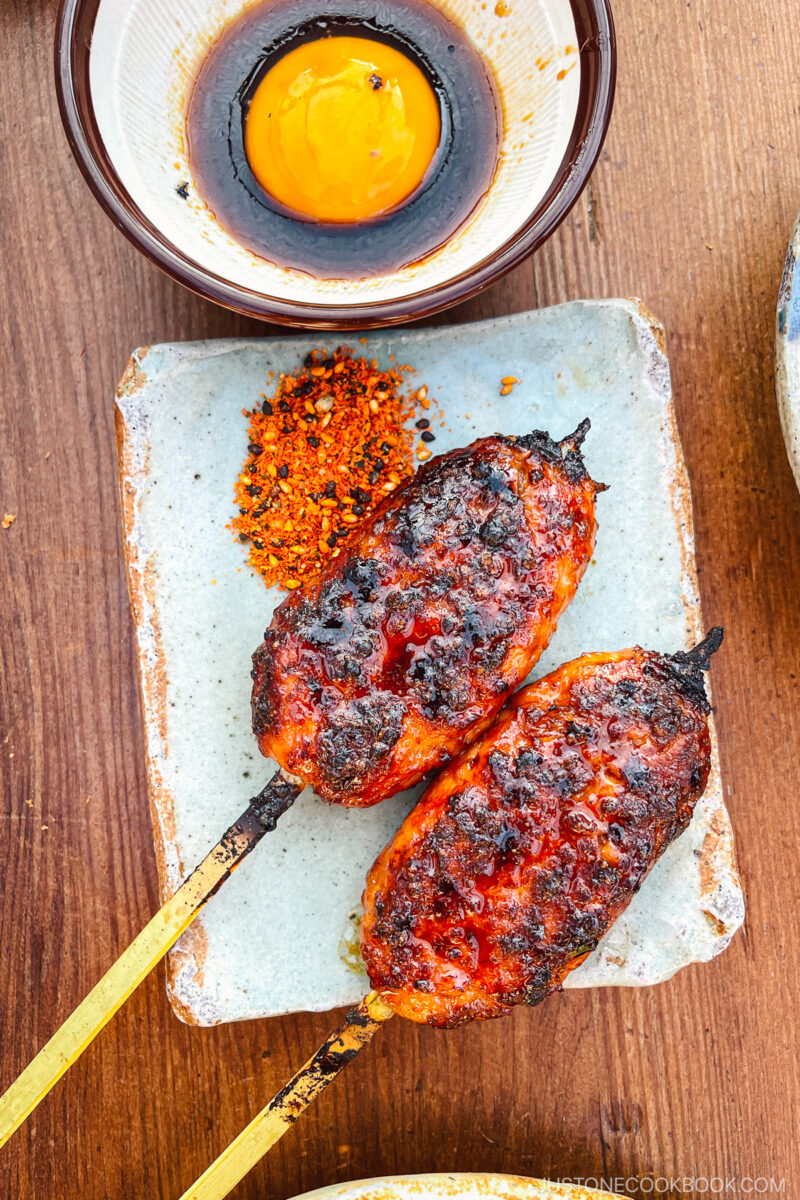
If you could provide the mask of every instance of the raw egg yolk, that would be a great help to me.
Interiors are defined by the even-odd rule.
[[[379,216],[399,206],[419,187],[438,147],[441,131],[439,106],[432,87],[422,70],[408,57],[388,44],[362,37],[332,36],[304,43],[287,53],[269,68],[253,94],[245,122],[245,152],[258,183],[278,202],[304,217],[324,222],[353,223]]]

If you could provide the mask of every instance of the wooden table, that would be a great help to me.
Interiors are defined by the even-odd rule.
[[[482,296],[443,319],[461,321],[587,296],[641,295],[666,323],[682,435],[693,482],[701,580],[707,622],[723,622],[729,637],[713,671],[723,766],[750,913],[728,953],[651,991],[571,992],[537,1009],[447,1035],[396,1021],[239,1189],[237,1196],[281,1199],[326,1183],[391,1172],[495,1170],[538,1176],[638,1176],[645,1197],[654,1176],[745,1179],[724,1195],[747,1194],[747,1177],[772,1177],[788,1198],[800,1194],[797,962],[800,939],[796,795],[800,741],[800,506],[780,437],[773,387],[774,312],[786,241],[800,201],[800,7],[792,0],[615,0],[620,49],[617,103],[611,133],[590,190],[548,247]],[[264,333],[267,329],[196,299],[145,262],[101,214],[71,159],[56,111],[50,61],[56,0],[5,0],[0,9],[0,119],[2,131],[0,509],[18,517],[0,536],[0,768],[3,832],[0,878],[0,1084],[7,1085],[156,908],[157,890],[147,806],[140,707],[121,545],[112,414],[113,389],[132,347],[154,341]],[[188,1029],[174,1018],[156,972],[0,1156],[0,1195],[28,1200],[175,1198],[329,1031],[331,1015],[309,1015],[209,1030]]]

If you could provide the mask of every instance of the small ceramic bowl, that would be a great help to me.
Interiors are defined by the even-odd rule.
[[[575,1185],[550,1182],[511,1175],[470,1173],[437,1173],[435,1174],[383,1177],[333,1185],[307,1193],[294,1200],[614,1200],[615,1194]]]
[[[422,261],[387,275],[361,280],[315,279],[258,258],[233,240],[198,196],[185,148],[184,110],[196,71],[222,28],[254,0],[62,0],[56,43],[56,72],[62,118],[74,153],[97,199],[132,242],[175,279],[207,298],[252,316],[288,324],[329,328],[356,328],[389,324],[430,314],[473,295],[519,262],[553,232],[579,197],[600,152],[612,107],[615,76],[615,44],[608,0],[453,0],[431,0],[460,25],[490,63],[503,104],[504,135],[493,184],[467,223],[441,248]]]

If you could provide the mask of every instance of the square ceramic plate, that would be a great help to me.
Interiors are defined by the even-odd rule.
[[[268,386],[268,371],[292,370],[321,337],[156,345],[135,352],[117,395],[120,463],[127,562],[140,665],[155,846],[163,896],[171,893],[272,773],[273,765],[260,757],[250,727],[250,658],[281,597],[247,569],[242,548],[226,527],[233,513],[232,486],[246,455],[246,422],[242,416]],[[520,434],[541,427],[562,438],[588,414],[593,425],[584,449],[591,474],[611,486],[598,500],[599,533],[595,558],[535,675],[540,675],[584,651],[641,645],[666,651],[692,646],[703,633],[695,573],[691,502],[675,424],[662,328],[634,302],[614,301],[575,303],[472,325],[374,333],[354,349],[387,362],[411,363],[445,412],[447,429],[436,428],[438,452],[496,431]],[[302,1010],[323,1010],[354,1002],[367,986],[352,960],[353,924],[367,870],[413,803],[408,793],[366,811],[326,807],[307,791],[210,903],[170,955],[167,986],[175,1012],[189,1023],[210,1024]],[[592,956],[567,980],[570,987],[658,983],[688,963],[710,959],[724,948],[744,918],[729,819],[724,806],[715,748],[713,775],[689,829],[664,855],[631,905]],[[500,379],[510,373],[523,380],[509,396],[499,397]]]

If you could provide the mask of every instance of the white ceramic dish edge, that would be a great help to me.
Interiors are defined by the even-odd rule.
[[[797,483],[800,488],[800,217],[798,217],[789,244],[777,309],[776,350],[776,389],[781,425],[788,455]]]
[[[293,1200],[605,1200],[618,1194],[575,1185],[506,1174],[480,1173],[440,1173],[381,1177],[331,1185],[298,1196]]]

